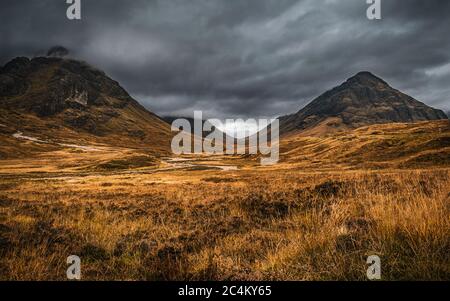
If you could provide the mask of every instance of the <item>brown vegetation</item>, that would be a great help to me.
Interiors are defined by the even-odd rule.
[[[386,125],[359,129],[350,133],[324,137],[291,137],[290,149],[282,142],[282,163],[273,167],[260,167],[254,158],[213,158],[203,157],[174,161],[164,158],[155,158],[133,150],[102,147],[96,152],[78,152],[66,148],[19,160],[2,160],[0,166],[0,280],[66,280],[67,256],[76,254],[82,258],[82,280],[366,280],[367,256],[379,255],[382,261],[382,276],[384,280],[450,280],[450,197],[447,124],[438,122],[415,125]],[[433,155],[423,164],[422,156],[441,153],[443,157],[433,164]],[[237,165],[240,170],[219,170],[220,165]]]

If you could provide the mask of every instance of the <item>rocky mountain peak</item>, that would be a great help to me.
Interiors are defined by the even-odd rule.
[[[123,107],[133,100],[127,92],[115,81],[110,78],[103,72],[84,62],[67,59],[51,57],[40,57],[31,59],[20,57],[12,60],[0,69],[0,101],[3,97],[3,104],[10,107],[34,112],[40,116],[51,116],[69,108],[78,109],[88,106],[96,106]]]
[[[348,79],[346,83],[349,85],[353,85],[372,86],[389,86],[384,80],[367,71],[363,71],[358,73],[354,76]]]
[[[56,57],[39,57],[31,59],[20,57],[12,60],[0,69],[0,111],[4,116],[0,119],[1,123],[22,130],[19,124],[26,124],[25,120],[38,120],[44,129],[65,128],[98,136],[119,135],[137,140],[150,139],[149,137],[160,137],[162,141],[169,141],[170,127],[154,114],[148,111],[135,100],[122,88],[118,82],[110,78],[102,71],[84,62],[75,60]]]
[[[367,71],[363,71],[350,78],[341,85],[326,92],[315,99],[296,114],[284,116],[280,118],[280,129],[282,133],[298,130],[306,130],[320,125],[324,127],[323,123],[327,120],[332,120],[331,127],[340,128],[355,128],[366,125],[396,122],[411,122],[431,120],[448,119],[443,111],[432,108],[417,100],[391,87],[387,82]],[[325,127],[329,126],[325,123]]]

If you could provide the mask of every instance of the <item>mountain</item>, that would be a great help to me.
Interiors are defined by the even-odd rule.
[[[322,134],[334,131],[356,128],[367,125],[403,122],[412,122],[432,120],[448,119],[443,111],[432,108],[393,88],[383,80],[369,72],[360,72],[341,85],[330,90],[318,97],[297,113],[292,115],[280,117],[280,132],[283,134],[300,131],[309,134]]]
[[[125,145],[135,147],[146,147],[163,151],[169,151],[171,135],[170,126],[156,115],[148,111],[135,100],[115,81],[110,78],[103,72],[83,62],[69,59],[42,57],[31,59],[19,56],[0,68],[0,133],[22,132],[33,136],[71,140],[90,140],[100,143],[106,143],[114,145]]]
[[[167,116],[163,116],[162,119],[166,122],[171,125],[175,120],[180,119],[184,119],[188,121],[191,127],[191,134],[195,136],[194,128],[195,130],[195,121],[197,120],[191,117],[183,117]],[[202,129],[207,125],[211,127],[212,131],[202,131],[202,137],[205,138],[209,135],[214,131],[220,131],[220,130],[206,120],[202,119],[204,120],[198,120],[200,121],[202,125]],[[226,134],[222,132],[222,134],[226,139]]]
[[[195,119],[191,117],[184,117],[178,116],[180,117],[172,116],[163,116],[162,119],[170,125],[176,120],[180,119],[184,119],[188,121],[191,127],[191,131],[193,135],[194,132],[195,124],[196,119]],[[202,120],[198,119],[201,123],[202,129],[207,121],[203,119]],[[213,128],[214,130],[214,127]]]

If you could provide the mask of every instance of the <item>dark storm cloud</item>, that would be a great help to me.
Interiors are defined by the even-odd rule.
[[[66,5],[64,0],[29,1],[25,0],[2,0],[0,14],[1,25],[0,30],[0,64],[18,55],[44,55],[51,45],[63,45],[71,50],[71,56],[85,60],[102,69],[119,82],[136,98],[152,110],[162,115],[192,115],[193,109],[203,109],[210,117],[246,117],[273,116],[297,111],[307,102],[361,70],[369,70],[380,76],[397,88],[433,106],[450,110],[450,34],[450,2],[442,0],[382,0],[383,21],[368,21],[365,13],[367,6],[365,0],[189,0],[132,1],[118,0],[82,0],[82,21],[68,21],[65,16]]]

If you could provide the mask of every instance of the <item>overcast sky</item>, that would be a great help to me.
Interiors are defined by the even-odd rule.
[[[161,115],[193,115],[193,109],[202,109],[207,117],[227,118],[248,117],[270,117],[296,112],[314,98],[362,70],[370,71],[381,77],[393,86],[430,105],[445,110],[450,110],[450,0],[382,0],[382,21],[370,21],[366,18],[367,0],[154,0],[82,0],[82,21],[69,21],[66,17],[66,0],[0,0],[0,65],[15,57],[44,55],[51,46],[60,45],[68,47],[71,57],[84,60],[104,71],[123,86],[135,98],[151,110]]]

